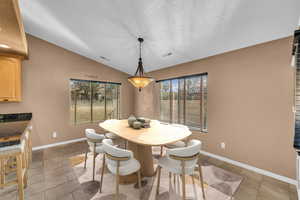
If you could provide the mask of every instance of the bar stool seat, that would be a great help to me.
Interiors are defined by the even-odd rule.
[[[22,143],[20,143],[20,144],[8,146],[2,147],[0,149],[0,155],[13,154],[17,153],[21,153],[23,148],[25,147],[22,147]]]

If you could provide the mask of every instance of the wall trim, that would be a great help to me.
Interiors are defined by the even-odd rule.
[[[45,145],[34,147],[31,149],[34,151],[38,150],[45,149],[57,146],[68,144],[77,142],[84,141],[87,139],[85,138],[79,138],[77,139],[70,140],[54,143]]]
[[[210,153],[205,151],[201,151],[202,154],[208,156],[212,157],[219,160],[232,164],[239,167],[244,168],[248,170],[253,171],[260,174],[271,177],[290,184],[297,185],[297,181],[288,177],[277,174],[274,173],[269,171],[258,168],[255,167],[250,165],[233,160],[230,159],[225,157]]]
[[[263,175],[271,177],[290,184],[297,185],[297,181],[294,179],[289,178],[269,171],[265,170],[240,162],[221,156],[204,151],[201,151],[202,154],[208,156],[212,157],[219,160],[232,164],[236,166],[250,170]],[[77,139],[69,140],[61,142],[53,143],[51,144],[34,147],[33,146],[33,151],[45,149],[57,146],[73,143],[86,140],[86,138],[79,138]]]

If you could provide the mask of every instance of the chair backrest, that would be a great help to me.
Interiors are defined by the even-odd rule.
[[[87,141],[90,146],[93,145],[95,144],[93,143],[101,143],[102,141],[105,137],[104,135],[98,134],[96,133],[94,129],[85,129],[85,133],[87,140]]]
[[[119,166],[125,165],[127,164],[129,160],[133,158],[133,154],[131,151],[119,148],[113,145],[113,141],[110,139],[104,139],[102,142],[104,151],[106,154],[107,161],[107,165],[110,165],[117,166],[118,161],[120,165]]]
[[[180,128],[189,130],[188,126],[187,126],[180,124],[171,124],[171,126],[172,126]]]
[[[167,149],[166,151],[166,155],[167,155],[169,159],[173,160],[175,164],[181,164],[183,160],[185,163],[185,167],[195,167],[197,163],[198,159],[198,156],[201,149],[201,141],[197,140],[190,140],[187,145],[187,147],[177,148],[171,149]]]
[[[85,128],[85,133],[88,138],[88,135],[91,133],[96,133],[95,130],[96,129],[92,129],[88,128],[86,130]]]

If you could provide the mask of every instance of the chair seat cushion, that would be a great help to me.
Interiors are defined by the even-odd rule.
[[[140,168],[140,163],[135,159],[133,158],[128,161],[127,161],[126,165],[124,165],[120,166],[119,171],[119,175],[123,176],[131,174],[137,172]],[[107,164],[109,165],[107,165],[108,169],[112,172],[110,173],[116,174],[117,167],[114,165]]]
[[[185,142],[181,141],[177,141],[177,142],[165,145],[166,147],[171,149],[174,148],[181,148],[186,146]]]
[[[158,160],[158,165],[163,168],[170,172],[177,174],[182,174],[182,170],[181,163],[178,161],[176,161],[169,159],[166,155]],[[190,175],[194,173],[195,166],[191,167],[186,167],[185,170],[185,174],[189,174]]]
[[[117,135],[113,133],[107,133],[106,132],[105,137],[109,139],[114,139],[118,138],[118,135]]]
[[[103,145],[101,144],[102,145],[97,145],[96,148],[95,152],[98,153],[104,153]]]
[[[94,143],[88,142],[89,148],[89,149],[92,153],[94,150]],[[101,143],[96,143],[96,153],[97,151],[97,147],[101,147],[101,149],[103,144]]]

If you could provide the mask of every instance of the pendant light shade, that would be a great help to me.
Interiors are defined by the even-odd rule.
[[[137,69],[134,76],[129,77],[128,80],[133,86],[139,89],[140,92],[142,88],[146,87],[149,83],[153,81],[154,79],[150,77],[144,76],[144,72],[142,60],[141,55],[141,43],[144,41],[143,38],[138,38],[140,51],[140,55]]]
[[[137,88],[139,88],[139,90],[140,92],[142,88],[146,87],[149,83],[153,81],[154,80],[150,77],[142,76],[143,77],[139,76],[132,76],[128,78],[128,81]]]

